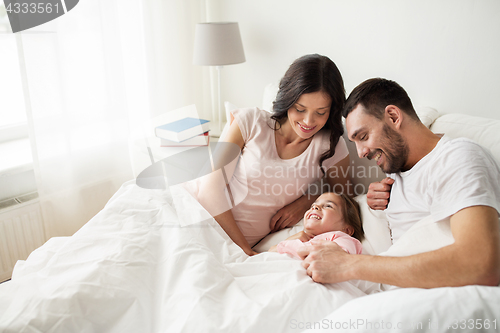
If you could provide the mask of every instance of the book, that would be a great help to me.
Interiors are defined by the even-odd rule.
[[[160,147],[177,147],[198,146],[208,146],[209,142],[209,133],[208,131],[204,133],[189,139],[179,142],[163,139],[161,139]]]
[[[188,139],[195,137],[208,131],[210,124],[208,120],[194,118],[190,117],[187,117],[182,119],[166,124],[159,126],[155,128],[155,135],[159,138],[177,142],[181,142]]]

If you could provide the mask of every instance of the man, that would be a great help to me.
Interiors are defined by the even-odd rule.
[[[499,225],[500,197],[500,170],[490,153],[477,144],[467,139],[452,139],[434,134],[421,123],[406,92],[396,82],[377,78],[365,81],[353,90],[346,103],[344,114],[349,139],[355,142],[359,156],[374,160],[389,177],[378,183],[371,184],[367,196],[368,205],[373,209],[384,209],[392,230],[392,235],[394,242],[416,222],[430,215],[437,221],[449,217],[451,231],[456,242],[437,250],[405,257],[387,257],[348,254],[333,242],[321,242],[301,249],[299,253],[304,260],[302,264],[315,282],[332,283],[355,279],[406,287],[419,287],[426,288],[477,284],[494,286],[500,283],[500,236]]]

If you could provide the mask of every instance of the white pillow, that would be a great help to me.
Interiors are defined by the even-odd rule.
[[[422,106],[415,106],[415,110],[421,122],[428,128],[430,128],[430,127],[439,116],[439,112],[436,110],[430,107]]]
[[[283,229],[277,232],[268,235],[252,248],[257,252],[265,252],[269,250],[269,248],[285,240],[289,237],[303,230],[303,219],[301,219],[295,226]]]
[[[219,140],[223,141],[222,140],[227,134],[231,121],[231,116],[230,112],[238,108],[237,106],[227,101],[224,102],[226,117],[227,121],[219,137]]]
[[[279,89],[279,85],[274,83],[271,83],[267,85],[266,86],[263,94],[262,109],[269,112],[272,112],[273,106],[273,102],[276,98],[277,93]]]
[[[500,132],[500,120],[496,119],[491,119],[461,114],[452,113],[441,116],[435,121],[431,127],[431,130],[435,133],[444,133],[449,137],[453,138],[464,137],[468,138],[476,142],[485,148],[489,149],[496,161],[500,164],[500,135],[497,134]]]

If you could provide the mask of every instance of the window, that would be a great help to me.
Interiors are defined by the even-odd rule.
[[[22,138],[27,137],[26,122],[26,116],[21,76],[16,38],[16,35],[11,32],[5,8],[3,2],[0,5],[0,48],[3,52],[0,52],[0,63],[2,67],[0,78],[0,91],[2,92],[0,99],[0,143]]]
[[[3,1],[0,0],[0,92],[0,157],[0,202],[1,201],[36,191],[36,187],[33,173],[32,158],[28,132],[26,112],[21,72],[19,60],[17,40],[18,36],[12,33]]]

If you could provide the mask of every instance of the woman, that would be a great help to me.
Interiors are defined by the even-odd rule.
[[[348,180],[343,176],[349,165],[348,151],[342,136],[341,112],[345,101],[345,92],[341,75],[335,64],[327,57],[315,54],[301,57],[292,64],[280,82],[278,94],[273,104],[273,114],[256,108],[234,110],[232,114],[232,121],[228,132],[224,140],[235,144],[241,149],[241,158],[230,178],[230,190],[235,197],[245,197],[236,206],[214,217],[231,239],[249,255],[257,254],[250,248],[270,232],[295,225],[321,193],[318,182],[325,175],[331,190],[339,192],[347,190]],[[316,192],[311,191],[310,185],[315,185]]]

